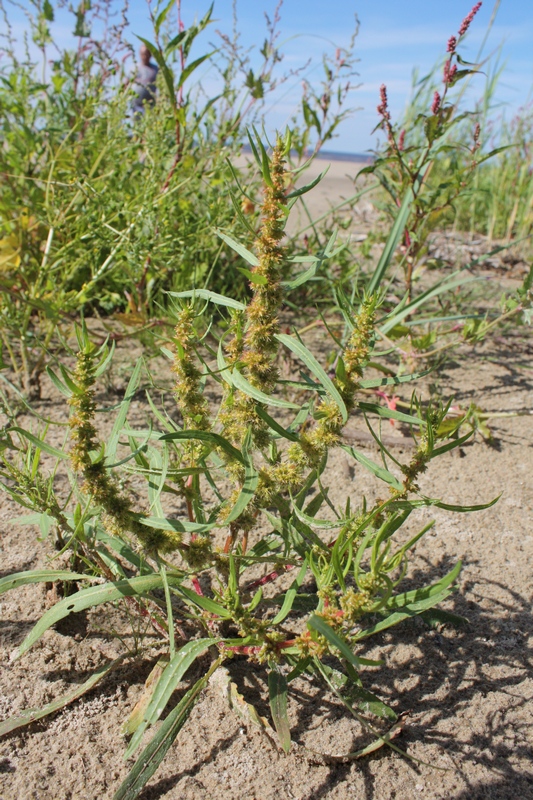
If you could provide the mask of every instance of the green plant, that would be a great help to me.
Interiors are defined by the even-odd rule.
[[[461,564],[433,584],[402,591],[410,551],[431,526],[407,534],[403,526],[417,508],[431,506],[463,512],[489,506],[454,507],[421,493],[417,481],[431,461],[463,443],[469,435],[441,442],[438,433],[449,407],[424,407],[414,398],[408,414],[360,400],[362,390],[400,384],[416,376],[364,377],[370,361],[380,357],[375,348],[378,314],[381,328],[396,324],[397,311],[380,312],[380,290],[402,228],[394,226],[385,258],[377,265],[372,292],[351,301],[340,295],[346,327],[345,338],[331,337],[339,352],[332,378],[297,334],[280,333],[278,317],[283,302],[284,232],[289,207],[299,194],[287,193],[286,158],[291,142],[289,134],[268,153],[261,141],[252,141],[264,184],[262,221],[253,252],[236,242],[232,246],[248,262],[252,299],[247,303],[202,288],[173,294],[177,307],[172,366],[181,425],[148,398],[153,418],[143,429],[130,427],[126,416],[142,372],[142,360],[136,364],[111,431],[104,437],[97,432],[95,386],[110,364],[112,349],[92,343],[85,323],[79,327],[75,369],[62,365],[49,376],[71,403],[70,446],[61,450],[46,443],[46,437],[10,423],[2,430],[3,486],[12,497],[32,512],[21,521],[57,531],[59,548],[71,553],[72,570],[31,571],[5,577],[0,583],[2,592],[33,581],[75,581],[86,584],[47,611],[23,641],[17,655],[22,658],[47,628],[68,615],[109,602],[124,603],[150,623],[159,639],[151,651],[158,662],[146,690],[144,712],[135,712],[124,727],[131,737],[126,754],[136,753],[146,729],[156,730],[114,799],[135,798],[157,768],[213,673],[237,655],[266,667],[272,719],[283,751],[292,747],[286,700],[294,678],[305,673],[331,690],[371,735],[371,745],[346,757],[355,759],[385,744],[396,750],[397,712],[363,686],[364,668],[380,663],[365,656],[366,642],[374,635],[418,614],[428,621],[459,622],[460,618],[434,608],[452,592]],[[374,430],[383,463],[379,465],[344,441],[344,426],[354,410],[370,419],[397,419],[409,426],[416,443],[411,459],[404,465],[389,453]],[[384,484],[382,498],[369,505],[359,492],[337,508],[329,495],[328,456],[338,447]],[[81,688],[40,710],[33,709],[0,725],[2,734],[54,711],[91,688],[117,664],[105,663]],[[196,660],[202,673],[159,727],[155,727],[175,688]],[[72,490],[63,498],[54,485],[57,463],[69,470]],[[281,379],[277,361],[282,352],[298,360],[298,372]],[[147,480],[147,500],[143,506],[128,489],[127,478]],[[225,332],[217,329],[211,312],[197,313],[207,303],[230,315]],[[290,572],[295,576],[287,589],[276,591],[277,581]],[[293,280],[308,281],[317,267],[314,263]],[[169,500],[180,504],[178,513],[167,511]],[[140,654],[134,647],[123,655],[134,658]]]
[[[54,4],[37,2],[28,5],[28,25],[40,58],[28,53],[21,61],[9,30],[9,3],[0,5],[6,24],[0,80],[0,171],[4,179],[0,204],[0,330],[4,366],[12,370],[11,380],[31,399],[39,398],[42,370],[79,313],[126,313],[129,325],[145,326],[166,314],[167,293],[202,285],[243,299],[248,293],[246,278],[238,269],[238,258],[223,234],[248,244],[252,242],[257,215],[250,200],[244,211],[232,202],[227,161],[240,153],[247,123],[260,122],[265,99],[286,76],[279,73],[283,55],[276,46],[278,17],[270,23],[262,68],[251,77],[238,48],[222,36],[220,48],[201,45],[212,23],[213,5],[199,21],[185,28],[179,3],[167,2],[150,6],[154,34],[146,41],[159,67],[158,102],[131,119],[132,81],[123,65],[132,48],[124,38],[127,8],[123,9],[121,25],[100,29],[109,0],[97,5],[83,4],[73,11],[77,50],[61,49],[53,42]],[[207,98],[198,75],[207,67],[221,75],[219,94]],[[343,114],[344,93],[339,108],[328,109],[321,123],[330,136]],[[251,196],[258,187],[252,171],[232,168]],[[348,68],[351,53],[345,52],[346,65],[330,76],[329,91],[333,94]],[[302,121],[301,136],[305,139],[311,122]],[[47,67],[52,46],[56,57],[51,68]]]

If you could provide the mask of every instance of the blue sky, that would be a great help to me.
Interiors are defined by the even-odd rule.
[[[360,109],[339,128],[339,136],[327,145],[330,150],[362,153],[372,148],[377,140],[371,133],[377,121],[376,106],[379,101],[379,87],[383,82],[387,85],[392,116],[400,114],[410,96],[413,68],[417,67],[423,75],[444,54],[448,38],[457,32],[462,20],[470,10],[474,0],[403,0],[285,0],[281,9],[281,33],[278,43],[285,56],[281,69],[296,69],[312,56],[313,62],[300,76],[288,80],[274,97],[267,101],[268,128],[283,128],[293,112],[303,76],[312,82],[321,79],[321,52],[348,45],[356,14],[361,24],[354,51],[360,62],[355,66],[359,74],[353,81],[362,85],[352,93],[350,105]],[[486,55],[502,46],[500,59],[505,63],[496,98],[510,118],[516,109],[530,100],[533,80],[533,0],[500,0],[495,22],[484,50]],[[262,45],[265,34],[264,10],[272,16],[275,0],[237,0],[238,25],[244,46]],[[495,6],[494,0],[485,0],[460,50],[467,60],[475,60]],[[150,37],[150,27],[145,0],[130,0],[128,38],[136,42],[134,34]],[[205,45],[217,41],[216,29],[230,33],[232,24],[232,0],[215,0],[214,17],[216,21],[205,34]],[[186,26],[205,13],[209,4],[208,0],[182,0],[183,19]],[[71,24],[58,12],[53,27],[59,40],[68,44]],[[471,102],[483,93],[484,76],[478,75],[472,85]],[[21,12],[14,8],[9,12],[19,34],[25,26]],[[201,75],[208,92],[215,86],[215,73],[206,69]],[[22,0],[22,6],[30,7],[30,0]],[[193,55],[201,55],[201,45]]]

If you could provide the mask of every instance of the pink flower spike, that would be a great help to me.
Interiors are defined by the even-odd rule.
[[[432,105],[431,110],[433,115],[436,115],[440,109],[441,99],[441,97],[438,91],[435,91]]]
[[[404,149],[405,141],[405,129],[402,129],[399,136],[398,143],[398,149],[401,153]]]
[[[447,52],[450,53],[454,53],[456,49],[457,41],[456,37],[452,35],[448,41],[447,48]]]
[[[449,60],[444,64],[444,71],[443,80],[445,84],[449,84],[453,82],[453,78],[454,79],[457,72],[457,65],[451,65]]]
[[[382,116],[384,120],[390,120],[390,115],[388,111],[388,103],[387,92],[385,84],[382,84],[380,88],[380,96],[381,102],[377,109],[378,113]]]
[[[461,37],[466,33],[469,27],[475,16],[481,7],[483,2],[477,2],[474,6],[468,15],[464,19],[458,32],[458,36]]]

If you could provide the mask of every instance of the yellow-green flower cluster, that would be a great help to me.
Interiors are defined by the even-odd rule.
[[[286,197],[285,192],[285,163],[283,157],[284,144],[278,140],[270,161],[270,181],[265,183],[262,210],[262,224],[256,243],[259,264],[252,269],[254,277],[252,284],[253,296],[244,313],[244,318],[236,316],[233,323],[234,335],[226,350],[226,361],[231,365],[238,363],[243,375],[253,386],[266,393],[270,393],[275,387],[278,375],[274,360],[279,345],[275,337],[278,332],[278,314],[282,299],[281,274],[285,249],[280,244],[284,231]],[[268,427],[256,412],[256,401],[239,391],[229,391],[226,395],[220,417],[224,430],[224,435],[238,446],[242,443],[247,430],[251,429],[255,446],[263,450],[271,442]]]
[[[176,352],[172,369],[176,375],[175,390],[178,406],[183,417],[184,427],[199,430],[209,430],[211,426],[209,419],[207,401],[200,388],[201,373],[197,367],[194,348],[197,339],[194,327],[195,313],[193,307],[186,307],[180,311],[175,328],[176,344]]]
[[[320,401],[315,411],[316,425],[312,430],[301,434],[299,442],[290,446],[287,455],[287,462],[270,468],[271,481],[282,489],[294,489],[301,481],[306,469],[315,468],[328,450],[338,444],[344,423],[339,407],[332,398],[326,397]],[[364,366],[369,356],[374,327],[376,298],[365,299],[355,321],[353,331],[342,355],[343,368],[335,381],[349,413],[353,408],[359,379],[362,375]]]
[[[155,530],[139,522],[132,510],[130,500],[121,493],[115,479],[105,465],[105,448],[99,441],[94,421],[96,407],[94,399],[95,368],[94,348],[88,344],[85,349],[78,354],[74,381],[77,387],[69,402],[73,409],[70,422],[72,444],[70,459],[73,467],[83,478],[83,490],[90,494],[95,504],[104,510],[103,524],[111,534],[122,536],[126,533],[134,534],[148,551],[171,552],[180,545],[181,539],[178,533]]]

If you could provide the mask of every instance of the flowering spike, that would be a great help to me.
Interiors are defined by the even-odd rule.
[[[482,5],[482,2],[477,2],[473,7],[469,14],[465,17],[458,32],[458,36],[461,37],[465,35],[472,21]]]
[[[457,71],[457,64],[450,65],[450,61],[447,61],[444,66],[444,71],[443,80],[446,85],[452,84],[455,78]]]
[[[399,135],[398,142],[398,149],[401,153],[404,149],[405,145],[405,136],[406,132],[403,128]]]
[[[449,40],[448,41],[447,48],[447,52],[452,54],[455,52],[457,44],[457,39],[455,36],[451,36]]]
[[[439,112],[441,104],[441,97],[438,91],[435,91],[432,105],[431,110],[433,115],[435,115]]]
[[[388,110],[388,105],[387,90],[385,84],[382,84],[380,88],[380,94],[381,102],[379,106],[378,104],[377,110],[380,115],[384,120],[388,121],[390,118],[390,114]]]

